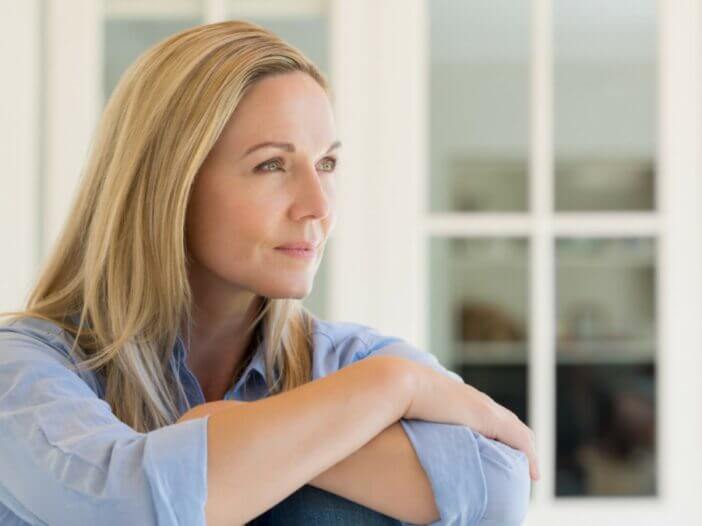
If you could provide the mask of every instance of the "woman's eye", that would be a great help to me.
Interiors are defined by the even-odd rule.
[[[337,160],[332,157],[328,157],[322,160],[328,163],[325,165],[329,167],[325,170],[328,171],[333,171],[335,168],[337,164]]]
[[[282,168],[282,162],[280,158],[275,158],[260,164],[255,169],[255,171],[259,172],[260,171],[266,172],[275,171],[273,170],[265,169],[265,168],[276,164],[277,163],[281,165]]]

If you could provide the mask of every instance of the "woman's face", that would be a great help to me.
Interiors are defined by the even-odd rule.
[[[299,71],[266,77],[256,83],[241,100],[219,139],[203,164],[195,180],[186,218],[186,237],[194,272],[199,282],[206,282],[223,292],[222,287],[248,291],[271,298],[303,298],[309,294],[328,237],[335,223],[336,164],[339,153],[331,105],[326,93],[310,76]],[[275,247],[300,241],[317,244],[312,258],[294,257]],[[279,144],[262,146],[266,142]]]

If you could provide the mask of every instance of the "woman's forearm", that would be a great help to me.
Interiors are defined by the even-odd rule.
[[[419,461],[412,445],[399,420],[385,429],[361,448],[310,481],[309,484],[342,497],[399,520],[415,524],[427,524],[438,520],[439,516],[430,482]]]
[[[431,486],[409,439],[402,426],[398,421],[388,427],[355,452],[311,480],[308,484],[340,496],[374,510],[402,521],[417,524],[426,524],[438,520],[439,516]],[[199,405],[181,417],[180,422],[225,410],[234,403],[247,403],[238,401],[217,401]]]

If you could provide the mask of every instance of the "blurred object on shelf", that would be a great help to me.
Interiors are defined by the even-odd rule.
[[[641,380],[634,384],[630,379],[629,383],[625,381],[609,396],[605,412],[600,417],[598,435],[596,439],[583,444],[577,449],[576,456],[586,474],[585,483],[589,494],[609,495],[613,494],[628,495],[655,494],[655,414],[652,387],[649,381]]]
[[[525,337],[525,331],[523,325],[515,320],[500,308],[486,303],[467,303],[462,305],[461,314],[461,338],[465,341],[523,341]]]
[[[572,159],[557,158],[555,164],[555,185],[556,209],[560,211],[633,210],[652,210],[654,206],[655,169],[653,160],[646,158],[613,158]]]
[[[451,187],[451,210],[466,212],[476,212],[489,211],[493,212],[522,211],[527,211],[527,173],[528,163],[524,158],[506,158],[502,156],[491,157],[486,155],[478,155],[468,156],[463,152],[459,152],[451,161],[451,174],[452,178]]]
[[[591,495],[648,495],[655,494],[655,488],[653,484],[655,480],[655,456],[650,450],[637,449],[628,460],[624,460],[606,453],[595,447],[587,445],[578,450],[577,458],[584,467],[586,475],[585,480],[586,494]]]
[[[558,364],[556,397],[557,425],[557,472],[556,492],[558,496],[594,495],[605,496],[624,496],[655,495],[657,490],[656,455],[656,374],[654,362],[634,364],[595,363],[591,364]]]

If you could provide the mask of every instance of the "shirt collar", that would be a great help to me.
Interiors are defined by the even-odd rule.
[[[265,335],[263,340],[258,344],[254,352],[252,359],[244,371],[240,378],[245,379],[247,378],[252,370],[257,372],[264,380],[266,376],[265,371],[264,350],[265,352]],[[174,352],[175,357],[179,365],[183,365],[186,363],[187,355],[187,350],[179,333],[176,338],[176,342]]]

